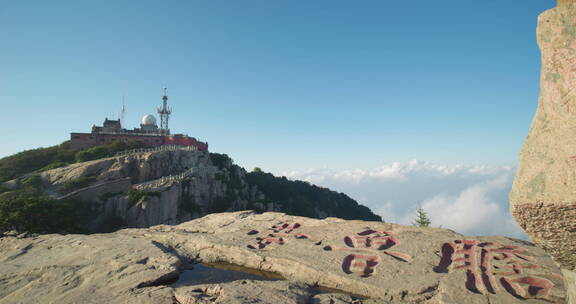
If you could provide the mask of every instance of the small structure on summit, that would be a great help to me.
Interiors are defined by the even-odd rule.
[[[151,114],[145,115],[141,121],[140,128],[135,128],[131,130],[122,127],[121,119],[115,120],[110,120],[106,118],[102,126],[93,125],[91,133],[71,133],[70,144],[71,148],[77,150],[85,149],[115,141],[138,141],[144,144],[144,146],[151,147],[166,145],[193,146],[203,151],[208,151],[208,143],[202,142],[193,137],[183,134],[171,134],[168,125],[168,120],[173,110],[167,104],[168,99],[166,87],[162,98],[163,102],[162,106],[157,108],[161,121],[160,127],[158,127],[156,118]],[[125,111],[123,106],[122,112]]]
[[[161,122],[161,130],[165,131],[165,132],[169,133],[169,129],[168,124],[169,117],[172,112],[172,109],[167,106],[167,99],[168,101],[167,92],[167,88],[164,88],[163,103],[162,107],[157,107],[157,111],[160,116]]]

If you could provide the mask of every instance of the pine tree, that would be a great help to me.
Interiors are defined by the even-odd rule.
[[[431,221],[430,219],[423,208],[421,207],[420,206],[417,210],[417,216],[414,222],[413,223],[414,226],[423,227],[429,227],[431,223]]]

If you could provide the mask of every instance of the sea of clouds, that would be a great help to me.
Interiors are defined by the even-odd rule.
[[[432,226],[447,228],[469,236],[480,235],[501,235],[525,239],[528,237],[517,224],[509,213],[508,198],[516,168],[511,166],[440,165],[416,160],[403,163],[397,162],[366,170],[359,169],[349,170],[311,169],[304,171],[283,172],[287,178],[304,180],[317,185],[345,193],[381,216],[387,222],[409,225],[414,221],[417,207],[421,206],[432,220]]]

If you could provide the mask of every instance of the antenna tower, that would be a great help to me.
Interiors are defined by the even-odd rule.
[[[163,102],[162,107],[157,107],[157,112],[160,116],[161,122],[161,132],[165,134],[170,134],[168,123],[172,110],[167,104],[168,99],[167,94],[167,89],[165,86],[164,90],[164,94],[162,98]]]
[[[124,122],[125,115],[126,111],[125,102],[125,97],[123,94],[122,99],[122,107],[120,111],[119,120],[120,118],[120,124],[122,125]]]

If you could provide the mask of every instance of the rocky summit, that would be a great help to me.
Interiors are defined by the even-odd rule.
[[[276,303],[495,303],[566,303],[565,289],[560,270],[543,250],[526,241],[503,237],[467,237],[446,229],[413,227],[380,222],[349,221],[336,218],[314,219],[269,212],[260,214],[248,211],[213,214],[175,226],[161,225],[148,228],[124,229],[110,234],[28,236],[7,233],[0,238],[0,303]],[[198,263],[228,267],[277,280],[243,279],[219,282],[181,281],[186,274],[200,267]]]
[[[82,225],[90,232],[108,232],[123,228],[143,228],[161,224],[177,224],[212,213],[243,210],[270,211],[317,218],[334,217],[382,221],[380,217],[344,194],[322,188],[300,181],[292,181],[259,171],[248,173],[224,154],[211,153],[187,147],[164,146],[155,148],[139,149],[118,152],[116,156],[81,162],[45,171],[29,173],[0,185],[10,191],[0,195],[0,200],[7,202],[14,200],[20,192],[29,192],[30,184],[34,185],[33,193],[40,193],[60,202],[68,202],[74,206],[84,206],[90,212],[84,212]],[[26,230],[16,227],[0,227],[0,230]],[[11,214],[24,211],[15,209],[5,212]],[[47,232],[40,228],[33,232]],[[53,229],[48,232],[63,232]]]

